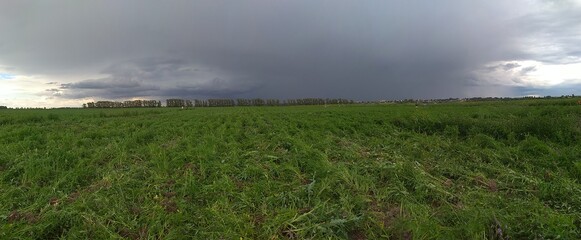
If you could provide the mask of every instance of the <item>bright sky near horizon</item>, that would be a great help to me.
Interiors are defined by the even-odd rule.
[[[274,98],[328,97],[368,100],[414,98],[428,98],[581,94],[581,0],[503,0],[385,1],[300,0],[294,1],[235,1],[227,0],[205,1],[111,1],[29,1],[5,0],[0,10],[0,104],[12,107],[41,107],[78,106],[87,101],[106,100],[188,98],[240,98],[251,97]]]

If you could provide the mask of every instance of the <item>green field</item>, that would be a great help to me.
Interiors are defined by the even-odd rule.
[[[188,109],[157,108],[153,109],[96,109],[0,110],[0,239],[102,239],[117,238],[140,239],[353,239],[502,239],[575,239],[581,236],[581,107],[574,102],[578,99],[555,99],[423,105],[374,105],[212,108]]]

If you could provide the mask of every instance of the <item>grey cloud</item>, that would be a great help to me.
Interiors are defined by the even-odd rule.
[[[581,62],[581,3],[574,1],[568,1],[564,0],[560,1],[549,2],[551,7],[544,8],[542,12],[523,16],[515,20],[513,23],[519,25],[519,36],[526,38],[523,47],[528,48],[523,50],[525,54],[524,57],[547,63],[556,64],[565,64]]]
[[[37,94],[35,95],[42,96],[46,97],[50,99],[54,99],[56,97],[61,97],[62,95],[62,91],[59,89],[54,88],[50,89],[47,89],[43,92],[39,93],[35,93]]]
[[[146,58],[117,63],[105,68],[101,73],[109,76],[98,79],[89,79],[71,83],[60,84],[60,90],[64,92],[61,97],[70,98],[83,98],[87,97],[108,98],[128,98],[134,96],[169,97],[197,97],[204,96],[208,97],[217,96],[226,97],[246,93],[260,87],[248,79],[237,78],[232,75],[225,74],[213,69],[200,69],[200,67],[179,59]],[[215,77],[220,74],[227,78]]]
[[[101,99],[125,99],[134,97],[139,96],[153,96],[156,91],[157,93],[158,88],[139,87],[133,88],[128,91],[128,89],[117,88],[113,88],[95,89],[68,89],[67,91],[63,91],[60,96],[64,98],[75,99],[90,97]]]
[[[573,80],[569,83],[564,83],[554,86],[550,88],[544,87],[514,87],[515,92],[520,96],[529,95],[535,95],[546,96],[548,95],[553,96],[568,95],[573,94],[578,95],[581,90],[581,79],[570,79]]]
[[[123,81],[115,81],[109,78],[104,78],[102,79],[86,80],[78,82],[72,83],[61,84],[60,87],[62,89],[98,89],[119,88],[134,88],[139,87],[142,85],[135,81],[126,81],[124,78]]]
[[[505,64],[502,66],[505,71],[506,71],[516,68],[520,67],[521,65],[517,63],[508,63],[506,64]]]
[[[525,75],[531,72],[533,72],[537,70],[535,66],[530,66],[528,67],[523,68],[520,70],[520,74]]]
[[[47,92],[50,92],[54,94],[58,94],[60,95],[61,90],[59,89],[54,88],[52,89],[46,89]]]
[[[513,83],[520,84],[524,82],[521,78],[513,78],[511,79]]]
[[[130,98],[134,96],[152,95],[155,91],[159,90],[159,87],[134,81],[116,81],[112,78],[102,78],[104,79],[86,80],[78,82],[63,84],[61,84],[58,90],[62,92],[61,96],[65,98],[83,98],[87,97],[108,98]]]
[[[497,71],[498,70],[509,71],[515,68],[518,68],[522,66],[516,62],[514,63],[499,64],[492,66],[486,67],[485,70],[489,72]]]
[[[558,44],[571,53],[581,50],[574,46],[578,16],[564,8],[542,15],[520,16],[517,10],[524,5],[517,2],[479,0],[473,1],[373,1],[365,2],[343,1],[252,1],[170,1],[145,3],[140,1],[53,2],[49,4],[8,0],[0,10],[0,32],[11,33],[0,39],[0,64],[15,67],[18,71],[28,74],[80,74],[91,73],[104,75],[99,79],[82,79],[61,85],[62,98],[81,98],[85,97],[118,98],[137,96],[232,97],[342,97],[360,99],[425,97],[456,97],[470,94],[464,90],[482,85],[473,82],[471,72],[492,61],[559,57],[560,51],[546,53],[533,53],[521,48],[523,38],[542,37],[545,32],[556,38]]]

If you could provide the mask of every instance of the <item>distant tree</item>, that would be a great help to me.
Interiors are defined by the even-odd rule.
[[[236,102],[232,99],[208,99],[208,106],[213,107],[220,107],[231,106],[235,106],[236,104]]]
[[[185,100],[181,99],[167,99],[166,102],[166,107],[182,107],[186,106],[185,104]]]
[[[194,107],[204,107],[204,105],[203,101],[198,99],[194,99],[193,101]]]

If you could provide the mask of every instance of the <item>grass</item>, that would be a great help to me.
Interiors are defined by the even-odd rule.
[[[188,110],[176,109],[85,109],[41,110],[0,110],[0,239],[104,239],[108,238],[211,239],[373,239],[384,238],[407,239],[557,239],[572,239],[581,236],[581,108],[575,104],[575,99],[440,104],[416,107],[412,105],[380,105],[210,108]]]

